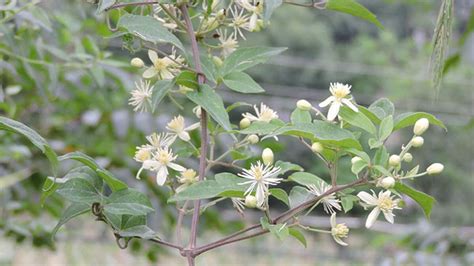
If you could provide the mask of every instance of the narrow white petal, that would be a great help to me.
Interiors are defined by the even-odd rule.
[[[152,62],[153,63],[154,63],[159,59],[157,54],[156,52],[152,50],[148,50],[148,55],[149,57]]]
[[[182,166],[175,163],[168,163],[168,166],[173,169],[180,172],[184,172],[186,169],[186,168]]]
[[[370,213],[368,217],[367,216],[366,225],[365,223],[366,228],[369,228],[374,224],[378,217],[380,213],[380,209],[377,207],[375,207]]]
[[[326,118],[330,121],[333,121],[337,116],[339,112],[341,103],[337,102],[333,102],[330,107],[328,113],[328,117]]]
[[[190,136],[188,132],[184,131],[180,132],[180,134],[179,132],[178,137],[184,141],[186,141],[186,142],[190,141]]]
[[[199,128],[200,124],[199,121],[198,123],[195,123],[185,128],[186,131],[191,131],[195,129]]]
[[[163,186],[165,183],[168,175],[168,171],[166,167],[162,167],[158,170],[156,178],[157,183],[159,186]]]
[[[336,225],[336,214],[335,212],[331,215],[330,219],[330,223],[332,228],[336,227],[337,223]]]
[[[358,112],[358,108],[349,100],[344,98],[344,99],[341,100],[342,102],[343,103],[350,108],[355,112]]]
[[[358,193],[357,196],[366,203],[370,205],[374,205],[374,206],[378,205],[377,199],[368,193],[364,191],[362,191]]]
[[[388,222],[393,224],[394,222],[394,216],[392,212],[390,211],[386,211],[388,212],[383,212],[385,218]]]
[[[162,69],[160,72],[162,79],[166,80],[171,79],[175,78],[174,77],[173,72],[172,74],[169,70],[165,69]]]
[[[142,166],[137,173],[136,175],[136,179],[140,179],[140,175],[144,168]]]
[[[264,185],[262,184],[257,184],[256,194],[257,204],[260,208],[261,207],[264,205],[265,199],[265,192]]]
[[[348,244],[342,241],[339,237],[335,236],[333,236],[333,239],[339,244],[343,246],[347,246]]]
[[[334,101],[335,97],[334,99],[334,96],[331,96],[329,97],[319,104],[319,107],[325,107],[327,106]]]
[[[152,66],[145,70],[145,71],[142,75],[143,78],[148,79],[152,78],[157,74],[156,69]]]

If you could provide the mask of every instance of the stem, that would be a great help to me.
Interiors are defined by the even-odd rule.
[[[136,6],[149,5],[158,4],[161,2],[159,1],[144,1],[142,2],[138,2],[122,3],[118,3],[111,6],[105,9],[105,11],[109,11],[115,9],[130,6]]]
[[[188,10],[186,5],[182,5],[180,9],[184,18],[188,35],[190,39],[193,57],[195,63],[195,67],[198,73],[198,84],[204,84],[205,80],[205,76],[202,74],[202,70],[201,65],[199,54],[199,50],[196,38],[191,20],[189,16]],[[199,181],[202,181],[204,178],[206,170],[206,161],[208,146],[207,117],[207,112],[201,107],[201,148],[199,168]],[[190,266],[195,265],[193,250],[194,250],[196,245],[197,232],[198,222],[199,224],[200,207],[201,201],[197,199],[194,203],[194,207],[191,225],[191,233],[189,245],[189,251],[186,255],[188,259],[188,263]]]

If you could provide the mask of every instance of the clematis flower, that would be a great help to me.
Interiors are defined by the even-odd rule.
[[[219,40],[220,44],[219,46],[222,50],[222,54],[225,58],[226,57],[236,50],[238,47],[238,42],[236,37],[234,33],[233,33],[228,36],[227,35],[227,31],[218,30],[217,32],[219,35]]]
[[[150,79],[156,76],[160,79],[172,79],[179,70],[179,65],[174,61],[180,62],[180,63],[184,61],[180,56],[176,56],[174,49],[172,54],[167,57],[159,58],[157,53],[152,50],[148,50],[148,56],[153,64],[154,65],[145,70],[142,76],[146,79]]]
[[[338,82],[336,83],[331,83],[329,89],[332,95],[319,104],[320,107],[325,107],[330,105],[327,117],[328,121],[333,121],[337,116],[342,105],[345,105],[352,109],[354,112],[358,112],[358,108],[351,102],[351,98],[347,98],[350,94],[351,90],[351,86],[347,84],[343,84]]]
[[[166,147],[167,148],[161,148],[157,149],[157,152],[153,153],[152,159],[145,160],[142,165],[136,176],[137,179],[140,179],[140,175],[143,170],[149,170],[155,172],[157,172],[156,179],[157,184],[160,186],[164,185],[168,176],[169,172],[168,168],[170,168],[177,171],[182,172],[186,170],[184,167],[173,162],[176,160],[177,156],[172,154],[172,150]]]
[[[145,161],[151,158],[153,152],[156,152],[160,148],[170,147],[176,138],[177,137],[168,133],[162,133],[160,134],[154,133],[146,137],[149,143],[149,144],[144,145],[136,147],[136,150],[134,158],[135,161],[143,163]]]
[[[263,1],[258,0],[254,0],[251,2],[248,0],[238,0],[237,3],[239,5],[246,10],[251,13],[250,20],[248,24],[249,31],[254,31],[258,26],[258,19],[261,14],[262,14],[263,10]]]
[[[393,224],[394,222],[394,217],[393,210],[402,208],[398,207],[399,199],[394,199],[389,190],[384,191],[379,191],[378,197],[373,190],[372,192],[373,196],[368,193],[363,191],[358,193],[358,197],[366,204],[362,205],[366,208],[369,207],[374,207],[367,218],[365,226],[369,229],[374,223],[377,219],[381,211],[383,212],[385,219],[389,222]]]
[[[246,39],[242,31],[242,29],[247,30],[249,30],[249,16],[245,14],[244,13],[245,9],[241,9],[239,13],[239,11],[237,7],[234,8],[236,9],[230,8],[230,9],[232,16],[232,21],[229,25],[229,26],[234,28],[234,36],[238,36],[237,35],[241,36],[244,40]]]
[[[324,209],[326,213],[335,213],[334,209],[341,210],[341,207],[340,202],[336,197],[335,193],[332,193],[325,196],[319,201],[323,204]],[[316,196],[318,196],[322,195],[332,188],[332,187],[324,182],[319,182],[318,185],[312,184],[306,185],[310,193]]]
[[[245,195],[250,195],[255,189],[256,191],[257,206],[261,208],[264,204],[265,200],[268,195],[269,186],[278,184],[283,179],[275,177],[280,171],[280,167],[275,167],[271,165],[264,165],[259,160],[256,164],[252,164],[249,170],[245,169],[243,173],[237,174],[242,177],[250,180],[238,184],[240,185],[245,185],[250,184],[249,188],[246,190]]]
[[[262,102],[260,105],[260,109],[255,105],[254,104],[254,108],[256,115],[246,112],[248,113],[243,114],[243,117],[248,119],[251,121],[256,121],[269,122],[274,119],[278,119],[278,113],[273,110],[264,104]]]
[[[178,182],[182,184],[176,190],[177,194],[178,193],[182,191],[189,186],[194,183],[198,181],[199,179],[196,172],[192,169],[186,169],[186,170],[182,172],[180,177],[178,177]]]
[[[180,115],[176,117],[175,117],[167,124],[166,129],[172,132],[181,139],[186,142],[190,140],[190,136],[188,132],[197,128],[201,125],[198,123],[193,124],[187,127],[185,127],[185,123],[184,118]]]
[[[347,246],[348,244],[344,242],[341,238],[345,238],[347,237],[349,232],[349,228],[344,224],[337,224],[336,219],[336,214],[337,213],[333,212],[330,218],[331,230],[331,234],[334,240],[339,244],[343,246]]]
[[[139,83],[135,83],[135,89],[131,91],[131,96],[129,100],[129,105],[133,106],[135,112],[143,112],[147,110],[149,105],[150,107],[151,105],[151,101],[153,89],[152,85],[151,87],[149,81],[145,81],[141,80],[140,81]]]

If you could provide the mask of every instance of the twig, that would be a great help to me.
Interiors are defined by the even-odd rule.
[[[149,5],[158,4],[161,2],[159,1],[144,1],[142,2],[138,2],[122,3],[118,3],[111,6],[105,9],[105,11],[109,11],[115,9],[130,6],[138,6]]]

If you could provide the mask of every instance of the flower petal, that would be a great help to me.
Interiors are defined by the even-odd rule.
[[[153,64],[159,59],[159,58],[156,52],[152,50],[148,50],[148,54],[149,58]]]
[[[190,141],[190,136],[188,132],[184,131],[183,131],[179,133],[178,136],[181,139],[186,142]]]
[[[383,212],[385,218],[389,223],[393,224],[394,222],[394,214],[390,211],[385,211],[387,212]]]
[[[264,185],[260,183],[258,184],[257,185],[256,194],[257,204],[259,207],[263,207],[265,200],[265,185]]]
[[[180,172],[184,172],[186,169],[186,168],[182,166],[175,163],[170,162],[169,164],[168,162],[168,166],[173,169]]]
[[[200,124],[199,121],[198,123],[195,123],[185,128],[186,131],[191,131],[195,129],[199,128]]]
[[[157,183],[159,186],[163,186],[165,184],[168,174],[168,172],[167,167],[163,166],[162,168],[161,166],[157,173],[156,179]]]
[[[332,228],[336,227],[337,226],[336,219],[336,214],[335,212],[333,213],[332,214],[330,218],[330,224]]]
[[[319,104],[319,107],[325,107],[327,106],[334,101],[335,97],[333,96],[331,96],[329,97]]]
[[[337,243],[343,246],[347,246],[348,244],[344,242],[338,237],[333,235],[333,238],[336,242]]]
[[[145,70],[143,74],[142,75],[143,78],[148,79],[153,78],[157,73],[156,69],[152,66]]]
[[[337,116],[339,112],[341,103],[335,101],[335,102],[332,103],[329,109],[327,118],[329,121],[333,121]]]
[[[343,103],[355,112],[358,112],[358,108],[349,100],[345,98],[344,98],[341,100],[342,102]]]
[[[365,228],[369,228],[374,224],[378,217],[380,213],[380,209],[377,207],[375,207],[371,212],[367,218],[365,226],[367,227]]]
[[[366,203],[370,205],[374,205],[374,206],[378,205],[377,199],[368,193],[364,191],[362,191],[358,193],[357,196]]]

